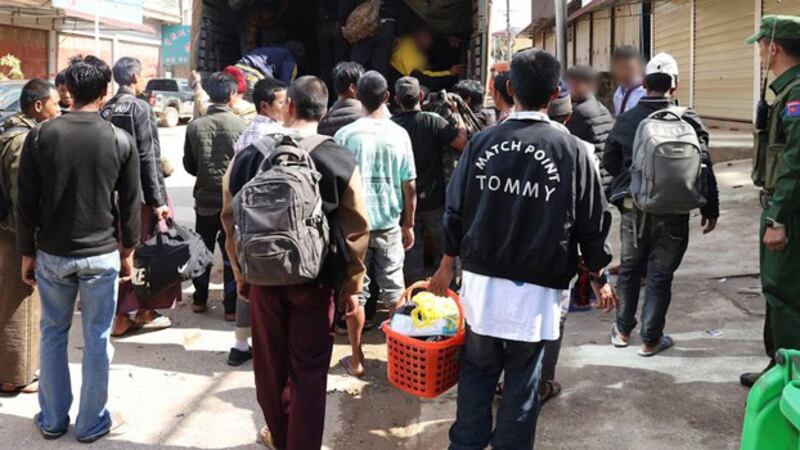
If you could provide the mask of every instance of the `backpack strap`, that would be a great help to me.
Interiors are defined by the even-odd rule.
[[[320,134],[316,134],[303,138],[299,143],[299,148],[309,154],[325,142],[334,140],[329,136]]]
[[[665,119],[671,116],[678,121],[683,121],[683,117],[688,109],[687,107],[683,107],[675,105],[671,105],[666,108],[661,109],[653,112],[647,116],[647,119],[651,119],[658,118]]]

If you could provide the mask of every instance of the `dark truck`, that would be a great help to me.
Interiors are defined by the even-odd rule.
[[[246,22],[254,16],[258,7],[270,8],[282,3],[286,9],[282,13],[279,20],[258,25],[258,33],[262,36],[275,36],[273,44],[292,40],[301,42],[306,50],[306,62],[300,66],[300,74],[315,74],[326,80],[328,74],[320,74],[320,56],[317,32],[320,28],[317,16],[320,4],[334,0],[193,0],[193,12],[191,58],[192,67],[205,75],[237,62],[240,58],[246,39]],[[489,77],[489,14],[491,10],[491,0],[403,0],[436,34],[457,34],[466,38],[464,54],[460,59],[467,64],[467,77],[481,81],[485,87]],[[458,26],[458,30],[444,30]]]
[[[157,117],[160,125],[171,127],[177,126],[181,120],[189,120],[193,118],[194,100],[194,91],[189,85],[187,81],[182,79],[166,78],[156,78],[148,81],[145,91],[145,94]]]

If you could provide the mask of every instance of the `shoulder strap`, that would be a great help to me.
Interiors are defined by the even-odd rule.
[[[310,154],[313,151],[318,147],[324,143],[328,141],[334,140],[329,136],[319,134],[315,134],[307,137],[303,139],[299,142],[299,148]]]

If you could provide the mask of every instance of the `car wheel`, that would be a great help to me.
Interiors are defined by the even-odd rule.
[[[174,127],[178,125],[180,118],[179,113],[177,109],[173,107],[165,107],[162,117],[162,124],[167,127]]]

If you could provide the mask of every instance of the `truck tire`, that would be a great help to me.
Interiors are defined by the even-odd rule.
[[[177,126],[180,120],[180,116],[178,110],[173,107],[169,106],[164,109],[161,121],[162,125],[171,128]]]

